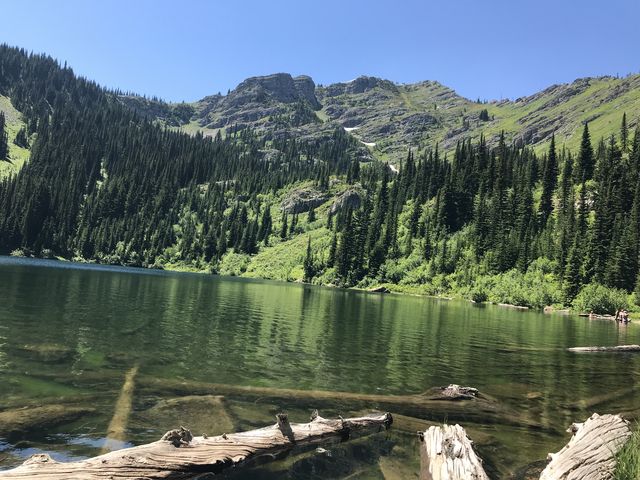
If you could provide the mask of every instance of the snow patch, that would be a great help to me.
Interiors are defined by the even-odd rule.
[[[351,132],[360,128],[361,127],[343,127],[346,132]]]
[[[369,147],[374,147],[376,146],[376,142],[366,142],[362,141],[363,144]]]

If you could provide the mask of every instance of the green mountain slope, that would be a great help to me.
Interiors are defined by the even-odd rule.
[[[22,119],[22,115],[19,111],[15,109],[8,97],[0,95],[0,112],[5,113],[6,127],[9,143],[9,158],[6,160],[0,160],[0,179],[8,175],[17,173],[29,158],[29,150],[15,144],[14,140],[19,130],[26,126]]]

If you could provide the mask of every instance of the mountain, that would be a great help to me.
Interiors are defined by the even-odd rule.
[[[0,45],[0,248],[2,254],[29,255],[152,268],[168,268],[362,288],[381,286],[394,290],[530,306],[565,305],[585,311],[608,312],[631,303],[640,304],[640,178],[639,77],[583,79],[513,101],[473,102],[434,81],[405,86],[370,76],[328,86],[316,86],[310,78],[279,74],[248,79],[226,95],[214,95],[190,104],[172,104],[105,89],[46,56]]]
[[[594,135],[604,137],[617,133],[622,112],[627,112],[630,128],[636,125],[640,111],[640,74],[623,78],[605,77],[579,79],[569,84],[554,85],[536,94],[518,99],[486,102],[471,101],[435,81],[427,81],[414,84],[400,84],[374,77],[360,77],[352,81],[317,87],[309,76],[295,77],[282,73],[269,76],[248,78],[226,96],[214,95],[190,104],[159,104],[139,97],[123,97],[123,101],[141,113],[188,132],[200,130],[209,135],[226,132],[230,128],[253,128],[273,136],[292,135],[309,138],[320,136],[340,125],[370,150],[370,154],[379,159],[396,163],[405,157],[409,148],[421,151],[438,144],[444,151],[452,151],[459,141],[470,138],[476,140],[483,134],[489,145],[495,146],[503,130],[508,141],[532,146],[538,151],[544,151],[553,132],[559,146],[575,149],[579,144],[582,124],[588,122]]]

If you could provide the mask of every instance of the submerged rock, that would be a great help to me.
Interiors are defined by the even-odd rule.
[[[18,347],[18,350],[30,356],[35,359],[45,362],[60,362],[68,360],[72,358],[74,354],[74,350],[63,345],[57,344],[44,343],[42,344],[26,344]]]
[[[158,401],[155,405],[141,414],[144,420],[155,429],[164,432],[183,425],[197,435],[204,433],[211,436],[235,431],[234,424],[227,410],[223,397],[214,395],[193,395]]]
[[[22,408],[0,412],[0,437],[19,434],[35,430],[51,428],[63,424],[72,422],[96,410],[92,408],[85,407],[62,405],[46,405],[48,406]]]

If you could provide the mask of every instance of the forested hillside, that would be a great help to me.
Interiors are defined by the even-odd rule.
[[[635,122],[640,112],[632,103],[629,110],[620,109],[614,135],[591,136],[591,123],[580,123],[573,135],[580,139],[575,149],[562,148],[551,133],[544,150],[527,145],[527,136],[460,137],[450,150],[426,135],[419,150],[405,150],[402,161],[390,166],[336,122],[322,120],[329,90],[323,91],[316,105],[307,80],[280,80],[294,96],[271,97],[253,83],[241,92],[214,101],[228,112],[238,105],[274,109],[267,118],[278,130],[238,122],[218,128],[213,136],[180,132],[163,118],[161,104],[105,90],[46,57],[3,46],[0,50],[0,95],[10,100],[0,104],[3,112],[14,112],[4,127],[7,149],[0,149],[0,163],[29,161],[6,175],[0,184],[0,251],[135,266],[184,269],[367,288],[381,283],[397,290],[497,301],[532,306],[574,304],[575,308],[608,311],[636,297],[626,295],[638,288],[640,241],[640,136]],[[487,106],[481,121],[491,123],[491,106]],[[302,135],[301,127],[320,125]],[[211,121],[222,118],[212,109]],[[624,95],[638,95],[635,86]]]

